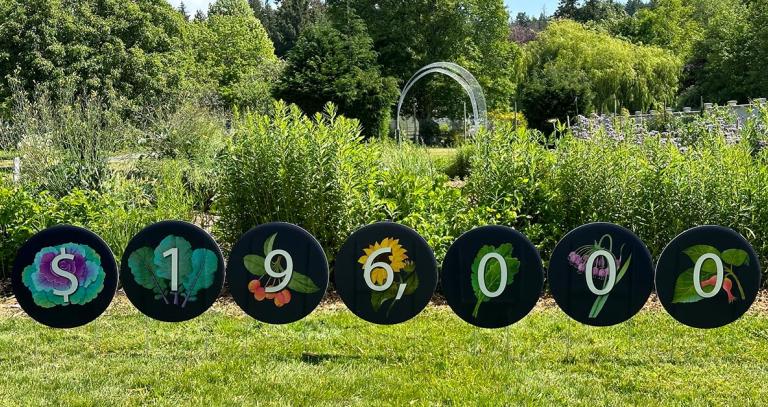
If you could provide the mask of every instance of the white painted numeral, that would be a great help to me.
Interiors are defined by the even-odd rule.
[[[721,290],[724,278],[724,267],[722,261],[719,256],[709,253],[701,256],[697,261],[694,268],[693,279],[693,287],[698,295],[703,298],[713,298]],[[715,262],[717,274],[715,286],[710,292],[705,292],[701,285],[701,270],[704,264],[707,260],[711,260]]]
[[[264,261],[264,265],[266,272],[270,277],[283,280],[277,285],[264,288],[267,293],[275,293],[284,289],[291,281],[293,270],[293,260],[289,253],[283,250],[277,249],[268,253]],[[283,257],[286,262],[286,268],[281,272],[275,272],[272,267],[272,260],[278,255]]]
[[[497,253],[493,252],[487,254],[481,258],[478,269],[478,284],[481,292],[488,298],[496,298],[502,294],[507,284],[508,274],[507,264],[503,256]],[[498,261],[500,268],[500,279],[499,286],[492,292],[486,287],[485,275],[487,262],[492,259]]]
[[[612,253],[605,250],[598,250],[591,254],[586,264],[585,272],[587,285],[589,289],[594,295],[601,296],[610,293],[616,283],[617,271],[616,262]],[[595,286],[593,276],[593,270],[594,262],[600,257],[605,258],[608,265],[609,274],[608,275],[608,281],[602,289],[599,289]]]
[[[171,292],[178,292],[178,248],[171,248],[163,253],[164,258],[170,257],[171,265]]]
[[[394,282],[394,272],[391,266],[385,262],[374,262],[377,257],[383,254],[388,254],[392,252],[391,247],[384,247],[375,251],[369,255],[364,266],[364,278],[367,286],[372,290],[378,292],[382,292],[388,290]],[[385,282],[381,285],[374,284],[371,277],[372,271],[378,268],[384,269],[387,275]],[[396,299],[400,299],[404,293],[407,284],[402,282],[398,288]]]

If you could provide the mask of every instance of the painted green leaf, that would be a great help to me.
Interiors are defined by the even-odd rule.
[[[693,303],[704,299],[696,293],[693,283],[694,268],[689,268],[679,275],[676,281],[672,303]],[[717,274],[713,272],[706,271],[702,266],[700,281],[704,281]]]
[[[683,251],[691,260],[694,264],[698,261],[700,257],[706,254],[714,254],[720,257],[722,256],[718,249],[708,245],[698,245],[687,248]],[[704,267],[708,268],[712,268],[712,271],[717,271],[713,269],[715,268],[714,262],[705,262]],[[708,266],[707,263],[711,263]]]
[[[182,237],[170,235],[163,239],[154,251],[154,255],[153,262],[156,268],[156,275],[161,278],[171,281],[172,256],[165,256],[164,253],[169,250],[174,248],[178,248],[178,281],[186,280],[188,276],[192,271],[191,259],[192,253],[191,244]],[[180,283],[179,292],[183,292],[184,288]]]
[[[311,294],[320,290],[309,277],[300,273],[293,271],[291,279],[288,284],[288,288],[293,291],[300,293],[307,294]]]
[[[721,257],[724,262],[731,265],[735,267],[739,267],[743,265],[748,263],[749,256],[747,252],[743,250],[737,249],[730,249],[723,252]]]
[[[489,254],[494,252],[500,255],[504,258],[507,268],[507,278],[506,285],[508,286],[512,284],[520,266],[520,261],[512,256],[513,246],[511,243],[506,243],[496,247],[489,245],[483,246],[476,255],[472,265],[471,282],[477,302],[473,312],[473,316],[477,317],[480,305],[490,299],[483,294],[480,288],[479,281],[479,268],[482,258]],[[501,263],[494,259],[486,261],[484,277],[485,286],[490,290],[495,291],[501,282]]]
[[[215,253],[210,250],[201,248],[193,251],[191,257],[191,273],[187,273],[184,278],[180,278],[180,284],[183,285],[187,297],[185,301],[195,301],[199,292],[208,288],[212,285],[215,279],[218,268],[218,258]]]
[[[379,292],[373,291],[371,297],[371,303],[373,308],[375,312],[378,312],[381,307],[386,301],[394,299],[397,296],[398,284],[393,284],[390,288],[384,291]]]
[[[263,251],[264,256],[266,256],[271,252],[272,252],[275,239],[276,239],[277,233],[276,233],[272,235],[265,241],[264,246],[264,253]]]
[[[168,280],[160,278],[155,274],[154,253],[150,247],[143,247],[134,251],[128,258],[128,265],[136,283],[145,288],[151,290],[157,294],[161,294],[165,293],[168,287]]]
[[[265,258],[261,256],[255,255],[248,255],[244,257],[244,263],[245,267],[250,273],[260,277],[266,275],[265,265],[264,267]]]
[[[414,272],[412,272],[410,276],[407,277],[405,283],[406,283],[406,287],[404,291],[403,295],[411,295],[418,289],[419,283],[418,274]]]
[[[593,306],[590,311],[589,318],[597,318],[597,317],[603,308],[610,294],[609,292],[608,294],[602,295],[597,298],[593,304]],[[630,255],[619,271],[616,280],[615,284],[618,284],[627,272],[630,266],[632,260],[632,256]]]
[[[92,283],[87,286],[80,286],[76,292],[69,297],[70,302],[73,304],[85,305],[98,295],[104,287],[105,273],[101,272],[96,274],[96,279]]]

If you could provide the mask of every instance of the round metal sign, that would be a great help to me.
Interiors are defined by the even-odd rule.
[[[441,280],[443,291],[449,305],[458,316],[470,324],[485,328],[500,328],[513,324],[527,315],[536,304],[542,292],[544,277],[542,261],[535,246],[522,234],[509,227],[499,226],[486,226],[464,233],[449,249],[443,263]]]
[[[359,317],[370,322],[380,324],[395,324],[409,320],[422,311],[430,301],[436,287],[437,279],[437,267],[433,252],[426,241],[413,230],[405,226],[389,222],[381,222],[361,228],[351,235],[344,244],[336,257],[335,282],[337,291],[348,308]]]
[[[116,263],[110,248],[99,236],[85,229],[67,225],[60,225],[41,231],[28,240],[18,251],[12,273],[12,288],[19,304],[25,312],[38,322],[55,328],[71,328],[87,324],[98,317],[105,311],[115,294],[118,280]]]
[[[291,323],[300,320],[311,313],[319,304],[325,294],[328,284],[328,263],[321,245],[310,233],[295,225],[284,223],[270,223],[256,227],[245,234],[235,245],[230,256],[227,273],[229,290],[237,304],[250,316],[260,321],[273,324]]]
[[[701,226],[689,230],[676,237],[664,250],[659,260],[656,271],[656,289],[660,301],[670,315],[683,324],[698,328],[716,328],[732,323],[741,317],[751,306],[755,300],[760,287],[761,270],[757,255],[747,240],[735,231],[719,226]]]
[[[653,288],[653,267],[650,253],[642,241],[630,231],[620,226],[607,223],[594,223],[579,227],[566,235],[557,245],[550,261],[548,280],[554,298],[561,309],[572,318],[584,324],[595,326],[608,326],[618,324],[629,319],[639,312],[647,301]]]
[[[222,288],[224,279],[224,264],[221,252],[213,238],[205,231],[190,223],[178,221],[164,221],[149,226],[138,233],[128,244],[121,261],[121,279],[126,295],[136,308],[149,317],[166,322],[177,322],[189,320],[202,314],[215,302]]]

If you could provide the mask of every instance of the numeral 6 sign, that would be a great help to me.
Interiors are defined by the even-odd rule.
[[[336,288],[340,296],[349,309],[358,316],[370,322],[381,324],[394,324],[406,321],[419,313],[428,303],[435,289],[437,281],[437,267],[433,252],[425,240],[410,228],[392,222],[383,222],[364,227],[352,234],[344,244],[336,257],[335,280]]]
[[[617,225],[605,223],[595,223],[582,226],[570,232],[558,243],[551,258],[549,272],[549,284],[554,298],[563,311],[574,319],[587,325],[600,326],[614,325],[626,321],[639,312],[649,297],[653,287],[653,268],[650,254],[644,243],[630,231]]]
[[[328,264],[323,249],[315,238],[305,230],[297,226],[285,223],[269,223],[257,227],[246,233],[234,246],[229,259],[227,272],[230,292],[238,305],[250,316],[260,321],[275,324],[283,324],[297,321],[308,315],[318,306],[326,291],[328,284]]]
[[[656,288],[660,301],[673,318],[684,324],[699,328],[714,328],[726,325],[740,318],[750,307],[756,298],[761,279],[760,266],[755,251],[745,239],[735,231],[719,226],[701,226],[687,231],[675,238],[665,249],[660,257],[656,272]]]
[[[476,326],[487,328],[501,328],[517,322],[532,310],[539,298],[542,290],[544,277],[541,258],[532,243],[522,234],[510,228],[502,226],[485,226],[465,233],[450,247],[443,262],[442,275],[442,287],[448,303],[455,313],[465,321]]]

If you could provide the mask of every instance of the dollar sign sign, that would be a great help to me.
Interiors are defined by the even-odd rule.
[[[52,260],[52,269],[53,273],[70,281],[70,285],[69,288],[65,290],[53,290],[54,295],[59,295],[64,297],[65,304],[69,302],[69,296],[76,291],[79,283],[75,275],[70,272],[60,268],[59,263],[64,260],[74,260],[74,255],[66,253],[64,248],[61,248],[59,254]]]

